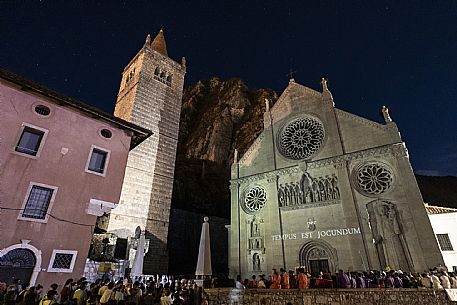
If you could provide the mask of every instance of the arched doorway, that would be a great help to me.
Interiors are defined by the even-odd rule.
[[[35,266],[37,262],[34,254],[31,250],[22,248],[17,248],[9,251],[4,255],[0,259],[0,280],[8,283],[14,278],[19,279],[24,283],[30,283]]]
[[[300,255],[299,260],[301,265],[306,267],[307,271],[314,275],[319,274],[319,272],[335,272],[338,267],[338,262],[336,250],[332,247],[327,242],[323,241],[309,241],[303,245],[300,251]]]

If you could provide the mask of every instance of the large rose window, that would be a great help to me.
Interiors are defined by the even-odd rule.
[[[244,193],[244,197],[243,208],[247,213],[254,213],[260,210],[265,206],[267,198],[265,189],[263,187],[259,186],[254,186],[250,188]]]
[[[359,168],[355,174],[355,181],[358,188],[361,192],[367,195],[378,195],[384,193],[389,190],[393,182],[393,176],[392,172],[386,165],[379,163],[369,163]]]
[[[307,159],[316,153],[321,147],[323,143],[325,135],[324,129],[322,123],[316,119],[311,117],[302,117],[293,120],[285,125],[281,130],[278,139],[278,148],[281,154],[287,158],[297,160]]]

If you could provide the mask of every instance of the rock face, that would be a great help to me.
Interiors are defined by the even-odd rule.
[[[234,148],[238,149],[241,155],[245,152],[263,129],[263,114],[265,110],[265,97],[273,103],[277,100],[277,94],[271,89],[259,89],[251,90],[241,79],[233,79],[225,81],[215,78],[204,81],[200,81],[186,90],[183,97],[175,178],[173,194],[173,207],[205,213],[228,218],[230,202],[228,183],[230,172],[230,165],[233,161]]]
[[[178,154],[190,159],[206,160],[226,165],[233,160],[233,152],[236,147],[241,152],[246,150],[261,131],[263,124],[263,114],[265,110],[264,98],[276,101],[277,97],[276,93],[269,89],[250,90],[242,80],[234,79],[223,81],[217,78],[212,78],[207,81],[201,81],[186,90],[183,98],[180,127]]]

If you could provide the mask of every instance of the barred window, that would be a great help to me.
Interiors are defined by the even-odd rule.
[[[448,234],[436,234],[440,247],[442,251],[453,251],[453,247]]]
[[[58,250],[54,249],[51,257],[47,271],[48,272],[58,272],[69,273],[73,272],[74,265],[76,260],[76,258],[78,251],[72,250]]]
[[[53,269],[70,269],[71,267],[71,263],[73,258],[73,254],[61,253],[56,253],[55,256],[52,266]]]
[[[43,187],[44,186],[33,185],[30,191],[26,204],[22,213],[22,217],[28,218],[39,219],[45,219],[54,190],[54,189]]]

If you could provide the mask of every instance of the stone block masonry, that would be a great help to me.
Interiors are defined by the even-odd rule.
[[[129,156],[124,182],[119,205],[111,215],[109,220],[108,231],[114,233],[123,238],[133,236],[137,225],[146,230],[146,238],[150,240],[149,249],[144,261],[144,274],[168,273],[168,249],[167,244],[169,220],[177,144],[178,140],[179,124],[185,69],[185,62],[178,64],[167,56],[163,33],[160,32],[151,45],[149,37],[143,47],[127,66],[124,70],[115,110],[115,115],[152,130],[154,134],[131,152]],[[155,48],[160,44],[160,49]]]
[[[205,289],[204,291],[207,295],[209,300],[208,305],[286,305],[289,301],[294,305],[354,305],[390,305],[388,304],[403,305],[434,304],[447,305],[456,304],[449,300],[444,290],[422,289],[286,289],[282,290],[278,289],[247,289],[221,288],[219,289]]]

